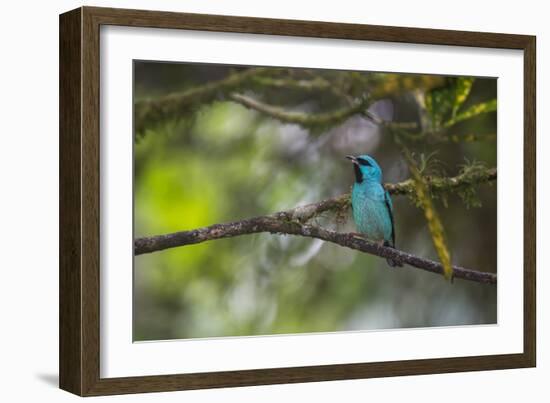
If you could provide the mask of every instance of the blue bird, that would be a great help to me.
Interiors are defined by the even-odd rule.
[[[395,236],[392,201],[390,195],[384,188],[382,184],[382,170],[375,160],[371,157],[367,155],[362,155],[358,156],[345,156],[352,161],[355,175],[355,182],[352,189],[351,200],[353,219],[358,231],[369,239],[383,244],[384,246],[395,247]],[[403,266],[401,262],[387,259],[388,264],[393,267],[398,266]]]

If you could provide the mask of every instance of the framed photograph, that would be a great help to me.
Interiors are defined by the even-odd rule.
[[[502,369],[535,366],[535,199],[535,36],[83,7],[60,15],[60,388],[82,396]]]

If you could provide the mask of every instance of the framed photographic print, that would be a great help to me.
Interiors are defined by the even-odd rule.
[[[84,396],[529,367],[535,366],[535,38],[531,36],[83,7],[60,15],[60,388]]]

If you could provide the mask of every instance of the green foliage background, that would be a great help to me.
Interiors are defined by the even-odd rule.
[[[412,268],[390,269],[383,259],[312,239],[266,234],[256,234],[208,242],[135,257],[134,283],[134,340],[140,340],[379,329],[496,323],[496,287],[465,281],[445,282],[443,277]],[[410,177],[408,166],[392,135],[365,117],[354,115],[334,125],[302,126],[284,123],[235,102],[222,91],[211,99],[189,103],[174,116],[143,124],[136,122],[134,192],[135,237],[157,235],[266,214],[348,192],[353,182],[353,171],[344,155],[368,153],[375,157],[384,170],[384,182],[397,182]],[[379,73],[343,72],[295,69],[275,70],[273,79],[281,74],[298,82],[325,80],[353,95],[388,87],[391,94],[375,102],[368,112],[390,122],[414,122],[423,132],[407,145],[423,173],[456,176],[465,165],[496,166],[496,112],[496,79],[442,78],[435,88],[421,85],[392,93],[392,80],[410,79]],[[453,263],[481,271],[496,272],[496,182],[463,189],[459,194],[434,194],[434,202],[443,223]],[[234,73],[245,71],[246,67],[146,62],[134,62],[135,104],[214,83]],[[340,108],[345,104],[321,85],[318,90],[268,85],[269,75],[261,79],[238,90],[286,110],[315,114]],[[394,196],[397,247],[426,258],[438,259],[424,215],[417,202],[404,196]],[[355,230],[348,215],[318,217],[317,223],[346,231]],[[434,76],[421,76],[428,83]],[[344,84],[342,77],[352,77]]]

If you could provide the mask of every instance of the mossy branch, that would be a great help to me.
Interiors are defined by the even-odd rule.
[[[492,168],[476,167],[476,169],[465,169],[458,175],[453,177],[423,176],[429,191],[432,193],[457,192],[467,187],[473,186],[494,181],[497,179],[497,168]],[[347,209],[350,204],[350,194],[346,193],[341,195],[326,199],[319,202],[303,205],[287,211],[293,220],[299,221],[303,223],[319,215],[324,212],[331,211],[339,212]],[[398,183],[385,183],[384,187],[391,195],[406,195],[411,196],[416,194],[416,188],[413,179],[408,179]]]
[[[472,118],[479,115],[487,113],[497,111],[497,100],[493,98],[493,100],[477,104],[472,106],[464,111],[459,113],[455,115],[444,124],[444,128],[448,128],[458,123]]]
[[[218,100],[230,99],[286,123],[293,123],[309,127],[320,127],[334,125],[357,113],[365,111],[370,104],[380,99],[396,96],[401,93],[421,88],[425,90],[442,84],[443,78],[436,76],[408,75],[375,73],[372,78],[357,80],[358,72],[341,72],[345,79],[355,82],[354,92],[360,99],[347,107],[325,113],[311,114],[289,111],[243,95],[245,90],[269,87],[274,88],[300,90],[306,92],[314,90],[328,92],[339,97],[352,96],[337,88],[337,84],[314,74],[310,80],[297,80],[281,76],[285,70],[281,68],[257,67],[230,74],[223,79],[171,94],[154,98],[135,100],[135,132],[139,135],[163,122],[180,118],[196,111],[199,107]]]
[[[442,265],[444,277],[450,281],[453,277],[453,269],[451,261],[451,255],[448,247],[442,222],[431,198],[426,179],[424,178],[410,152],[403,146],[402,150],[412,175],[412,180],[415,188],[416,196],[424,213],[432,239],[434,245]]]
[[[257,67],[259,68],[252,68],[230,74],[222,80],[214,81],[208,83],[200,86],[194,87],[182,92],[178,92],[156,98],[146,99],[140,99],[135,102],[135,127],[136,133],[142,133],[148,128],[153,127],[157,124],[171,119],[183,116],[187,113],[193,111],[193,108],[210,103],[222,96],[226,94],[239,89],[245,85],[252,82],[254,78],[264,74],[273,74],[277,73],[278,69]]]

